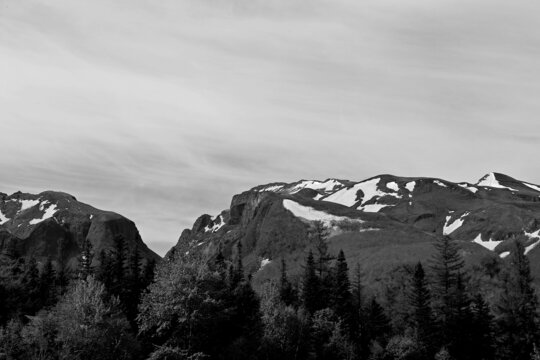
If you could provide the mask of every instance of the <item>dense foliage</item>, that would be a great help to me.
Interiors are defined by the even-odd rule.
[[[375,289],[372,284],[364,285],[361,266],[350,271],[344,251],[330,255],[326,242],[327,232],[319,223],[310,239],[313,245],[307,253],[302,274],[299,279],[288,277],[286,261],[281,261],[281,273],[277,281],[267,281],[256,293],[244,269],[241,243],[228,260],[221,254],[188,253],[174,255],[163,260],[155,271],[152,263],[143,264],[136,249],[128,250],[122,238],[116,239],[114,249],[97,255],[96,267],[91,266],[94,254],[88,243],[84,245],[78,270],[70,273],[49,261],[39,265],[35,260],[4,256],[0,269],[0,359],[217,359],[306,360],[319,359],[426,360],[431,359],[478,360],[540,359],[538,300],[534,290],[528,261],[521,243],[516,241],[509,257],[503,261],[491,258],[471,268],[465,267],[460,248],[448,237],[435,244],[435,255],[426,262],[397,267],[386,281]]]

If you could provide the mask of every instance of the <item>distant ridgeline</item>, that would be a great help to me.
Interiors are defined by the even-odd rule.
[[[77,201],[75,197],[61,192],[46,191],[36,195],[18,192],[10,195],[0,193],[0,253],[12,257],[33,257],[41,263],[48,258],[54,262],[60,260],[73,268],[77,266],[77,259],[80,255],[86,242],[90,244],[96,260],[98,252],[114,248],[114,237],[122,236],[128,249],[137,248],[142,258],[158,260],[159,256],[152,251],[144,244],[134,223],[130,220],[116,213],[97,209],[89,205]]]
[[[293,183],[275,183],[256,187],[233,197],[230,207],[214,217],[209,215],[200,216],[191,229],[184,230],[177,244],[169,253],[207,252],[214,253],[220,249],[227,258],[234,250],[234,245],[241,241],[243,248],[245,272],[252,274],[256,284],[270,278],[278,278],[281,259],[286,261],[289,275],[294,276],[300,274],[308,250],[314,246],[310,236],[317,220],[329,229],[327,242],[331,252],[336,253],[342,248],[352,269],[357,264],[361,264],[367,283],[375,281],[399,265],[413,264],[429,259],[434,252],[433,243],[447,235],[459,244],[467,266],[496,258],[503,261],[510,253],[512,240],[520,240],[530,261],[534,277],[540,280],[540,214],[540,186],[497,173],[489,173],[474,184],[463,182],[457,183],[434,178],[381,175],[358,182],[331,179],[324,181],[301,181]]]

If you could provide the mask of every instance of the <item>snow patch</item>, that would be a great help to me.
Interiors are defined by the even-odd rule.
[[[21,206],[19,212],[21,212],[32,207],[36,205],[41,201],[37,200],[20,200]]]
[[[335,187],[343,185],[339,181],[332,179],[323,182],[311,180],[307,181],[303,181],[292,188],[287,192],[292,194],[296,193],[305,188],[321,191],[328,193],[335,189]]]
[[[538,230],[530,233],[525,231],[524,233],[528,238],[532,239],[537,238],[535,239],[540,239],[540,229]]]
[[[341,216],[337,216],[302,205],[296,202],[291,200],[285,199],[283,202],[283,206],[288,210],[295,216],[310,221],[319,221],[323,222],[327,226],[329,226],[331,222],[351,221],[360,222],[364,221],[357,219],[353,219],[346,217]]]
[[[283,189],[283,185],[274,185],[272,186],[268,186],[257,191],[259,192],[276,192],[282,189]]]
[[[540,187],[532,184],[523,182],[524,185],[536,191],[540,192]]]
[[[379,177],[356,184],[350,188],[344,188],[325,198],[323,200],[338,203],[350,207],[357,203],[356,196],[357,193],[360,189],[364,195],[361,202],[361,206],[375,197],[380,197],[389,195],[397,198],[401,198],[400,194],[394,193],[387,193],[378,189],[377,186],[380,181]]]
[[[366,205],[358,207],[359,210],[366,212],[377,212],[386,207],[390,205],[380,204],[368,204],[370,205]]]
[[[207,225],[204,230],[204,232],[212,232],[212,233],[216,232],[220,229],[226,224],[220,214],[214,221],[213,219],[213,226]]]
[[[397,183],[395,182],[390,182],[386,184],[386,187],[397,192],[399,191],[399,188]]]
[[[496,178],[495,174],[493,173],[489,173],[480,180],[476,185],[478,186],[482,186],[495,188],[508,189],[512,191],[518,191],[518,190],[505,186],[501,185]]]
[[[438,180],[434,180],[433,182],[438,185],[442,187],[447,187],[447,185]]]
[[[539,243],[540,245],[540,240],[537,240],[537,241],[530,245],[526,247],[525,248],[524,254],[526,255],[536,247],[537,247]]]
[[[508,251],[504,252],[502,252],[499,256],[499,257],[504,259],[505,258],[509,255],[510,255],[510,252]]]
[[[458,183],[458,187],[459,186],[468,190],[472,192],[472,193],[476,193],[478,190],[477,188],[469,184],[465,183]]]
[[[409,182],[405,185],[406,189],[410,191],[411,192],[413,192],[416,185],[416,182],[414,181],[410,182]]]
[[[469,212],[466,212],[459,218],[455,220],[451,223],[449,225],[449,222],[451,218],[451,216],[447,216],[445,224],[443,228],[443,235],[449,235],[463,225],[464,221],[464,218],[469,215]]]
[[[41,222],[54,216],[54,215],[58,210],[56,204],[50,204],[45,211],[41,219],[34,219],[29,222],[30,225],[35,225]]]
[[[10,220],[10,219],[5,216],[0,209],[0,225],[4,224],[5,223]]]
[[[503,242],[504,241],[497,241],[491,240],[491,239],[487,241],[483,241],[481,237],[481,234],[477,234],[479,235],[472,241],[488,249],[489,250],[493,251],[499,244]]]
[[[263,259],[261,262],[259,270],[260,271],[267,265],[271,263],[271,260],[269,259]]]

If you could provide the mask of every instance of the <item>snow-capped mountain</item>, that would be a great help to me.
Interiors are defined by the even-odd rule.
[[[382,269],[396,264],[424,260],[432,254],[433,242],[445,235],[460,241],[466,260],[474,262],[484,256],[504,258],[509,254],[510,240],[519,239],[525,243],[527,255],[532,258],[532,269],[540,276],[540,262],[533,260],[540,257],[540,197],[540,186],[497,173],[489,173],[475,183],[461,182],[457,183],[435,178],[381,175],[357,182],[333,179],[322,181],[304,180],[293,183],[275,183],[259,186],[233,197],[230,207],[216,216],[204,215],[198,218],[192,229],[184,231],[173,251],[215,251],[220,248],[225,252],[231,252],[235,243],[242,241],[247,269],[256,276],[272,276],[277,274],[279,259],[286,258],[294,265],[302,261],[310,244],[309,234],[315,220],[321,221],[330,229],[329,246],[335,251],[344,249],[351,263],[360,263],[374,276]]]
[[[21,255],[32,255],[39,259],[50,258],[54,260],[58,260],[60,243],[63,243],[65,261],[73,263],[80,252],[84,240],[88,239],[93,246],[94,253],[98,254],[101,250],[112,247],[114,237],[119,234],[124,237],[129,248],[137,246],[143,257],[156,260],[160,257],[144,244],[134,223],[128,219],[116,213],[97,209],[91,206],[78,201],[71,195],[60,192],[47,191],[36,195],[18,192],[11,195],[0,193],[0,252],[13,251]]]

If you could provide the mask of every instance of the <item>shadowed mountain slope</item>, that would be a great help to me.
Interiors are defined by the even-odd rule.
[[[359,182],[331,179],[324,181],[303,180],[293,183],[275,183],[259,186],[233,197],[230,207],[216,216],[204,215],[198,218],[191,229],[184,230],[172,252],[204,251],[212,253],[221,249],[226,256],[234,252],[234,246],[238,241],[242,242],[246,269],[257,280],[278,276],[280,259],[285,257],[291,274],[299,274],[308,249],[313,248],[313,232],[315,221],[322,221],[329,229],[328,246],[334,252],[344,249],[351,269],[360,262],[369,281],[375,281],[383,272],[400,264],[408,264],[429,259],[433,251],[433,242],[447,235],[460,242],[466,262],[473,265],[485,257],[507,257],[509,244],[515,238],[524,242],[536,276],[540,277],[540,217],[540,186],[515,179],[503,174],[489,173],[474,184],[463,182],[457,183],[435,178],[381,175]]]

